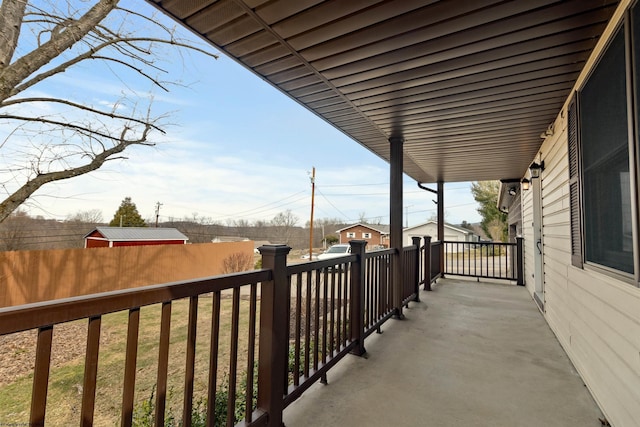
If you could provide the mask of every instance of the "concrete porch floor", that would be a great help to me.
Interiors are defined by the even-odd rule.
[[[447,278],[439,279],[432,292],[421,291],[422,302],[410,304],[402,321],[391,319],[382,326],[383,334],[372,334],[365,342],[367,359],[349,355],[328,372],[328,385],[316,384],[285,410],[284,420],[287,427],[328,426],[463,426],[599,427],[602,414],[525,288],[509,285]]]

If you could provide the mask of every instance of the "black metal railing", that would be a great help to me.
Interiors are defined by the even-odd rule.
[[[431,283],[442,276],[442,250],[443,246],[442,242],[435,241],[437,242],[431,242],[430,259],[430,263],[431,267],[430,272]]]
[[[403,266],[402,270],[403,276],[403,286],[402,301],[403,305],[407,305],[410,300],[419,301],[419,297],[420,267],[419,251],[421,238],[417,237],[413,239],[412,246],[403,247],[403,255],[402,260]]]
[[[326,381],[326,373],[337,362],[357,346],[352,334],[352,318],[355,287],[352,284],[354,270],[357,270],[358,256],[354,254],[334,259],[287,266],[287,274],[289,285],[287,308],[287,370],[284,380],[284,407],[288,406],[317,380]]]
[[[523,285],[522,258],[522,239],[518,238],[517,243],[487,242],[464,242],[444,241],[440,252],[444,257],[444,274],[482,278],[514,280]]]
[[[393,313],[394,309],[392,302],[391,272],[390,268],[391,264],[391,258],[396,251],[391,249],[369,252],[364,255],[366,261],[364,275],[364,332],[366,337],[374,331],[379,329],[380,325],[390,318]]]
[[[441,266],[440,264],[442,243],[437,241],[432,243],[430,236],[424,236],[424,245],[420,247],[419,261],[419,280],[418,285],[423,285],[423,289],[427,291],[431,291],[431,284],[441,277]]]

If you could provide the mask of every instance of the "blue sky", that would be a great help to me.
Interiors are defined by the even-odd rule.
[[[130,196],[143,217],[152,219],[157,201],[161,203],[160,219],[191,217],[195,215],[224,223],[229,219],[270,220],[279,212],[289,209],[299,218],[298,226],[309,220],[311,201],[310,170],[316,166],[315,218],[332,217],[355,223],[363,213],[369,220],[388,223],[388,164],[224,55],[216,60],[191,52],[181,60],[164,66],[170,67],[170,78],[184,82],[184,87],[172,87],[170,93],[154,91],[154,109],[160,113],[169,113],[167,131],[155,148],[136,148],[127,152],[128,160],[111,162],[95,173],[42,187],[26,207],[31,214],[61,219],[76,212],[93,209],[101,209],[105,221],[109,221],[123,198]],[[129,88],[144,93],[151,87],[142,83],[138,86],[124,77],[117,79],[105,68],[91,62],[56,78],[55,82],[36,87],[38,91],[51,94],[72,93],[100,104],[114,102],[123,90],[123,79]],[[480,221],[468,183],[445,184],[446,221],[452,223]],[[434,195],[417,188],[415,181],[405,176],[404,212],[410,226],[423,222],[435,213]],[[137,1],[136,7],[153,9]]]

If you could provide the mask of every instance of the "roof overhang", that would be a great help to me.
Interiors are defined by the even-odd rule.
[[[299,0],[148,0],[277,88],[382,158],[389,160],[389,137],[404,138],[404,171],[418,182],[485,180],[522,177],[542,142],[541,135],[554,120],[569,95],[580,72],[619,2],[608,0],[551,1],[547,0],[508,1],[496,0],[453,1],[415,0],[391,1],[368,0],[340,1]]]

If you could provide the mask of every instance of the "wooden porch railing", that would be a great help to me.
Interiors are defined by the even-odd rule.
[[[53,335],[68,322],[85,321],[87,333],[81,403],[78,418],[81,425],[93,425],[95,418],[103,321],[109,314],[121,312],[127,324],[119,421],[124,426],[132,425],[136,408],[135,394],[140,392],[136,379],[142,339],[156,342],[151,347],[156,355],[153,409],[153,424],[164,425],[170,398],[170,372],[172,337],[178,327],[186,329],[186,349],[182,361],[184,379],[179,415],[172,415],[188,427],[197,418],[205,418],[207,424],[282,425],[282,410],[297,398],[316,381],[326,381],[327,371],[349,353],[360,355],[365,353],[365,338],[375,331],[397,311],[392,302],[393,292],[401,292],[405,304],[417,300],[421,276],[427,272],[420,259],[425,253],[416,239],[412,246],[403,249],[404,281],[399,284],[392,283],[390,271],[391,259],[399,253],[393,249],[365,252],[365,241],[352,241],[352,254],[341,258],[287,266],[286,257],[290,248],[278,245],[261,247],[263,270],[186,281],[0,309],[0,336],[37,329],[36,355],[28,423],[32,425],[44,425],[47,420],[47,400],[52,364]],[[143,313],[153,307],[158,314],[158,337],[144,337],[140,335]],[[178,326],[171,311],[178,305],[186,307],[186,326]],[[206,369],[196,369],[197,358],[204,346],[208,362]],[[200,320],[208,324],[206,342],[202,342]],[[221,381],[228,385],[224,396],[218,393]],[[205,409],[193,403],[205,401]],[[222,417],[218,408],[224,408]]]

